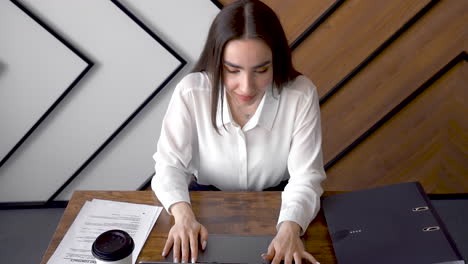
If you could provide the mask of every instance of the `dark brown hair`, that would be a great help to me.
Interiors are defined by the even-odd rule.
[[[224,7],[215,18],[210,28],[208,36],[203,50],[197,63],[192,72],[206,72],[210,79],[212,85],[211,102],[211,119],[213,127],[218,131],[216,124],[216,115],[217,111],[219,94],[223,92],[223,56],[225,46],[229,41],[237,39],[261,39],[268,45],[272,52],[273,62],[273,82],[280,92],[285,84],[300,75],[293,67],[291,59],[291,54],[285,34],[280,22],[273,10],[259,0],[240,0]],[[223,98],[221,95],[221,107],[223,104]]]

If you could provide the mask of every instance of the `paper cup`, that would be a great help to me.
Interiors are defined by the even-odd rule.
[[[99,235],[94,242],[92,246],[92,253],[96,260],[96,264],[132,264],[132,254],[134,247],[134,242],[130,235],[126,232],[122,230],[109,230]]]

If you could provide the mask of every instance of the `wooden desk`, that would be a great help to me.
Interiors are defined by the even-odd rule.
[[[191,192],[192,206],[198,221],[207,227],[210,234],[273,235],[277,232],[275,228],[281,201],[281,192]],[[52,255],[85,202],[94,198],[154,205],[161,205],[152,191],[75,191],[63,215],[41,263],[46,263]],[[309,227],[304,237],[306,248],[321,264],[336,263],[331,241],[322,211],[319,214]],[[173,223],[171,218],[164,209],[159,217],[137,260],[162,260],[161,252],[168,232]]]

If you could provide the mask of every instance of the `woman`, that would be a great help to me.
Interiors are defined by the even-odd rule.
[[[208,235],[206,228],[198,222],[190,206],[188,187],[228,190],[258,191],[285,184],[277,227],[277,233],[262,258],[279,264],[282,259],[287,263],[301,263],[302,258],[317,263],[313,256],[306,252],[300,238],[319,209],[319,198],[323,191],[320,184],[325,178],[322,159],[320,115],[317,91],[312,83],[293,68],[288,44],[279,20],[271,9],[259,1],[240,0],[223,8],[213,22],[202,54],[193,72],[185,77],[176,87],[164,119],[156,154],[154,156],[156,173],[152,181],[152,188],[168,213],[174,216],[176,222],[170,231],[162,255],[166,256],[172,247],[175,262],[196,261],[199,242],[205,249]]]

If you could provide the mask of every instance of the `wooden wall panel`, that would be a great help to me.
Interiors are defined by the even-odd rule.
[[[466,49],[467,39],[466,16],[468,9],[468,1],[449,0],[451,1],[442,1],[437,5],[424,17],[387,49],[373,62],[354,78],[322,107],[322,116],[324,140],[324,153],[325,161],[328,162],[367,130],[378,120],[462,51]]]
[[[467,120],[468,108],[466,101],[468,94],[467,86],[468,82],[468,61],[462,61],[444,75],[378,130],[329,170],[326,188],[344,190],[343,185],[348,190],[360,189],[387,184],[391,182],[420,181],[428,192],[435,193],[466,192],[468,188],[468,169],[466,163],[468,155],[468,124]]]
[[[278,16],[286,33],[289,43],[291,43],[295,40],[315,21],[329,8],[334,4],[335,0],[265,0],[263,2],[273,9]],[[220,1],[223,5],[236,1],[234,0],[222,0]]]
[[[401,27],[425,6],[430,0],[398,0],[386,1],[365,0],[361,1],[346,1],[332,16],[293,52],[294,64],[298,70],[310,78],[318,88],[319,96],[322,97]]]

